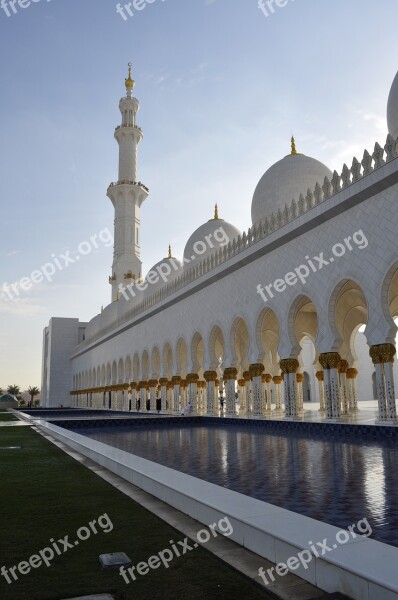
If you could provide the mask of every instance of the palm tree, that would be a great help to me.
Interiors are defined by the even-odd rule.
[[[9,385],[7,389],[7,393],[12,395],[18,398],[20,395],[20,387],[16,385]]]
[[[33,405],[34,399],[34,397],[40,394],[40,390],[35,386],[36,387],[29,386],[28,391],[29,394],[31,399],[31,405]]]

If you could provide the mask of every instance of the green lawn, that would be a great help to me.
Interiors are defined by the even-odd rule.
[[[9,421],[17,421],[18,419],[11,413],[9,413],[1,411],[0,418],[0,422]]]
[[[201,547],[171,561],[169,569],[161,567],[127,585],[117,571],[101,569],[98,560],[99,553],[125,551],[135,565],[170,546],[170,541],[184,540],[184,536],[76,462],[29,428],[0,428],[0,446],[22,446],[22,450],[0,451],[0,479],[1,483],[0,506],[1,521],[0,566],[11,567],[27,560],[47,546],[51,546],[50,539],[58,540],[69,534],[69,542],[77,540],[76,531],[106,513],[113,524],[113,530],[107,534],[97,526],[99,532],[54,559],[50,567],[42,566],[23,576],[17,571],[19,580],[8,585],[4,577],[0,577],[0,599],[5,600],[59,600],[76,596],[105,592],[112,594],[119,600],[134,599],[144,600],[165,599],[175,600],[188,599],[266,600],[271,597],[253,582],[226,565]]]

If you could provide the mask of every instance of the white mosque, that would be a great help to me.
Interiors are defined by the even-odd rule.
[[[107,194],[115,209],[113,268],[109,280],[112,290],[112,302],[87,324],[75,319],[53,317],[44,331],[42,386],[42,405],[48,407],[67,406],[132,411],[141,408],[178,414],[187,404],[192,414],[219,415],[219,393],[225,397],[225,414],[255,417],[302,418],[304,401],[320,402],[321,415],[329,421],[357,413],[359,400],[378,399],[378,419],[387,423],[397,419],[394,383],[394,363],[398,310],[398,74],[393,83],[388,104],[388,134],[387,141],[334,173],[319,161],[298,153],[292,138],[291,153],[271,167],[260,179],[252,200],[252,227],[245,233],[219,217],[217,206],[213,218],[201,225],[187,241],[182,263],[172,256],[172,250],[143,277],[140,250],[141,207],[150,190],[139,181],[137,169],[138,146],[144,136],[136,121],[139,103],[132,95],[134,86],[130,66],[125,95],[120,102],[122,121],[114,133],[119,146],[119,180],[109,186]]]

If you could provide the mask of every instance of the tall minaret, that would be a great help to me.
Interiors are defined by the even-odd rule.
[[[116,301],[119,296],[119,284],[127,285],[140,278],[142,269],[142,263],[140,259],[140,209],[143,202],[148,196],[149,190],[142,183],[137,181],[137,154],[138,146],[143,136],[142,131],[136,124],[136,116],[139,109],[139,102],[132,94],[135,83],[131,76],[131,64],[129,63],[128,77],[125,81],[127,95],[120,100],[119,106],[122,116],[122,124],[115,129],[115,138],[119,145],[119,172],[118,181],[109,186],[107,194],[114,206],[115,211],[114,230],[114,256],[112,268],[112,276],[108,279],[112,286],[112,301]]]

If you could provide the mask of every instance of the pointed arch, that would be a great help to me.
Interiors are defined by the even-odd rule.
[[[187,345],[185,339],[181,336],[177,341],[175,355],[176,359],[176,374],[184,378],[186,377],[187,373]]]

